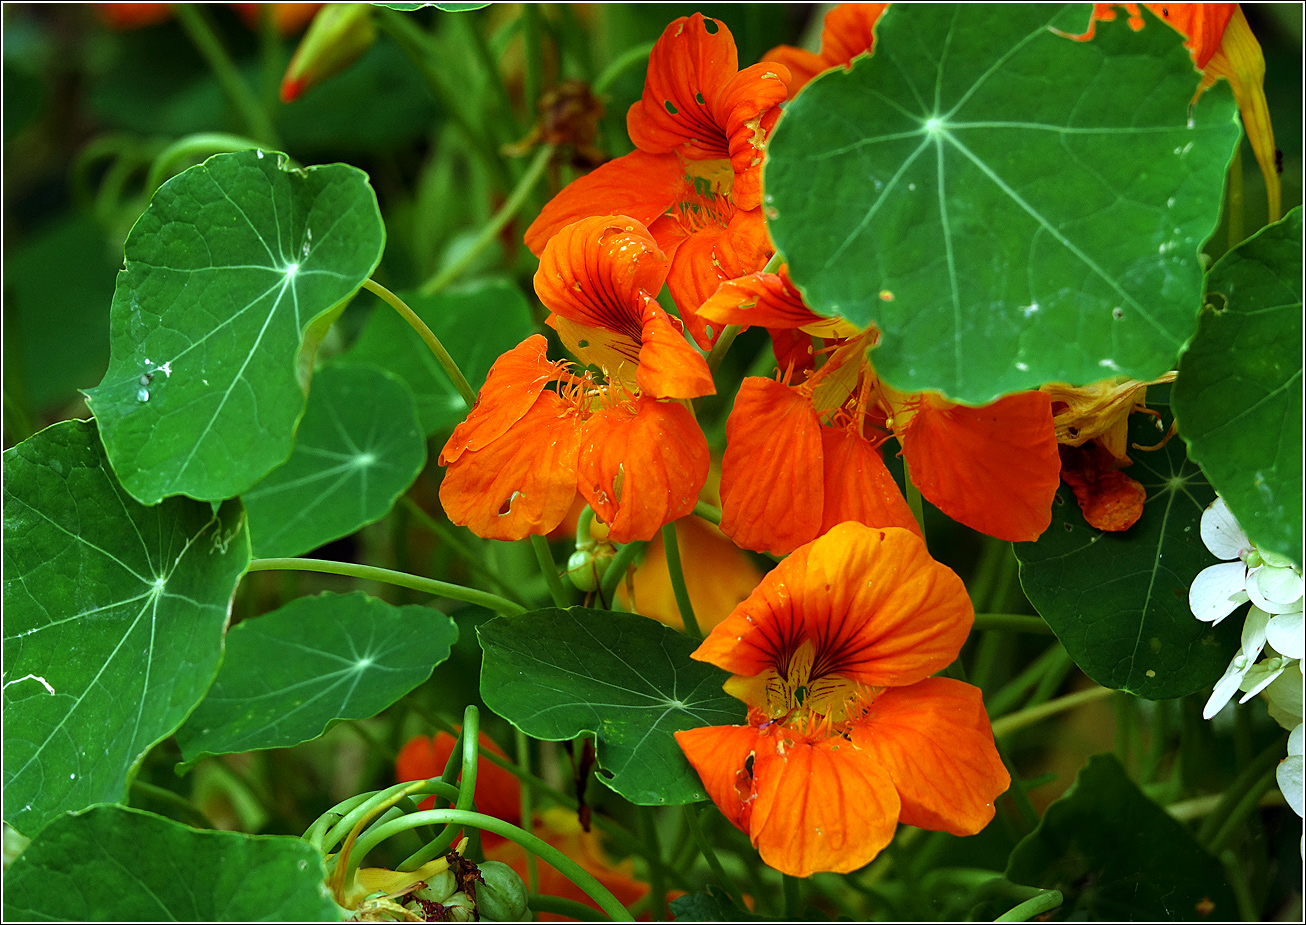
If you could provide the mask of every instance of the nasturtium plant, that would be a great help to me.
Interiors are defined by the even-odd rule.
[[[9,4],[5,6],[4,616],[4,912],[7,918],[75,920],[637,921],[1292,919],[1301,910],[1303,581],[1300,31],[1283,5],[1189,4],[720,4],[703,11],[634,4]]]

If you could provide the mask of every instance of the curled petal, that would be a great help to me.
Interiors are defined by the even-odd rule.
[[[1216,625],[1249,599],[1246,589],[1246,567],[1240,560],[1213,565],[1198,573],[1189,590],[1190,608],[1196,618]]]
[[[585,437],[579,460],[579,489],[596,513],[609,527],[609,538],[617,543],[651,539],[664,524],[691,513],[709,471],[709,453],[705,437],[690,411],[683,405],[642,396],[636,400],[634,414],[621,405],[596,412],[585,425]]]
[[[947,678],[928,678],[916,684],[883,692],[874,702],[865,716],[853,729],[853,743],[869,751],[892,778],[902,801],[901,822],[922,828],[945,831],[958,835],[973,835],[994,818],[994,800],[1010,786],[1010,777],[996,751],[991,726],[978,688]]]
[[[820,55],[794,46],[780,45],[767,52],[762,59],[782,65],[790,72],[788,87],[789,96],[793,96],[816,76],[830,67]]]
[[[558,526],[566,515],[576,494],[577,464],[581,440],[581,425],[575,409],[553,392],[541,393],[530,410],[503,435],[479,450],[465,452],[450,466],[440,487],[440,500],[452,523],[466,526],[479,536],[490,539],[515,540],[534,534],[544,535]]]
[[[1283,613],[1293,609],[1301,610],[1304,586],[1302,576],[1291,566],[1283,567],[1273,566],[1267,561],[1262,566],[1249,572],[1247,590],[1253,601],[1257,606],[1271,613]]]
[[[789,83],[790,96],[794,94],[819,73],[839,65],[848,65],[857,55],[872,52],[874,43],[874,27],[889,3],[840,3],[826,15],[822,31],[820,56],[788,46],[780,46],[763,57],[768,60],[775,60],[788,65],[793,75]]]
[[[626,215],[648,226],[676,202],[684,183],[684,172],[679,158],[673,154],[651,154],[638,150],[610,161],[569,184],[548,203],[525,233],[525,243],[532,253],[539,256],[552,236],[571,223],[586,217],[619,214]]]
[[[822,447],[819,420],[810,403],[797,391],[773,380],[751,377],[743,380],[727,423],[727,445],[722,464],[722,531],[742,548],[782,555],[815,538],[820,527],[824,501],[821,462]]]
[[[675,321],[659,308],[649,305],[641,335],[642,346],[639,353],[638,368],[638,383],[640,390],[653,397],[687,399],[716,393],[706,359],[689,344]]]
[[[942,408],[927,403],[912,417],[900,437],[910,474],[923,496],[951,518],[1000,540],[1033,541],[1050,525],[1053,498],[1059,483],[1060,464],[1049,397],[1042,392],[1021,392],[980,408],[957,406]]]
[[[1198,69],[1204,69],[1221,44],[1226,28],[1238,7],[1236,3],[1155,3],[1143,5],[1186,38],[1185,45],[1189,50]]]
[[[753,801],[753,776],[748,769],[748,764],[759,744],[759,734],[753,726],[716,726],[674,732],[677,742],[700,778],[708,795],[729,821],[742,831],[748,833]]]
[[[823,427],[821,431],[824,472],[824,507],[820,533],[827,532],[838,523],[855,521],[870,527],[899,526],[920,535],[920,528],[896,483],[881,458],[880,451],[859,435],[847,429]]]
[[[516,347],[504,354],[494,363],[467,419],[458,425],[439,456],[439,465],[446,466],[458,460],[464,452],[479,450],[500,437],[529,411],[549,383],[567,375],[565,364],[549,361],[546,356],[547,342],[543,335],[536,334],[529,337]]]
[[[1096,529],[1109,532],[1122,532],[1133,526],[1142,515],[1146,499],[1146,491],[1143,485],[1118,469],[1118,459],[1098,441],[1091,441],[1079,446],[1061,444],[1059,452],[1062,464],[1060,477],[1071,488],[1087,523]]]
[[[790,876],[805,877],[820,871],[849,872],[865,866],[890,842],[896,828],[900,806],[898,794],[889,776],[871,754],[840,736],[814,741],[789,741],[785,727],[772,727],[776,730],[759,741],[753,769],[756,797],[749,826],[752,841],[768,865]]]
[[[787,96],[790,77],[786,67],[776,62],[761,62],[740,72],[729,81],[713,104],[714,117],[725,126],[730,161],[735,174],[732,197],[737,207],[745,210],[758,208],[762,201],[762,171],[766,141],[781,113],[778,106]]]
[[[859,331],[845,319],[823,317],[810,310],[782,267],[780,273],[753,273],[721,283],[715,292],[698,309],[699,316],[718,325],[762,326],[771,329],[801,329],[807,333],[828,338],[853,336]]]
[[[919,537],[901,528],[872,529],[856,523],[842,523],[812,543],[798,549],[765,576],[751,596],[711,633],[693,654],[694,659],[710,662],[736,675],[754,676],[768,669],[787,670],[792,655],[808,640],[815,646],[812,677],[835,675],[873,687],[894,687],[915,684],[954,661],[973,623],[973,610],[963,583],[951,570],[932,559]]]

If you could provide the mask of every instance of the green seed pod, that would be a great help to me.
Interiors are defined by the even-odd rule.
[[[503,922],[521,921],[527,910],[527,889],[520,876],[504,862],[486,861],[479,865],[484,882],[476,886],[477,905],[482,920]]]
[[[426,886],[414,893],[417,898],[424,900],[444,904],[457,890],[457,882],[453,871],[446,869],[426,881]]]

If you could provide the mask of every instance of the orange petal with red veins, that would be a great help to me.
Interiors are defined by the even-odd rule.
[[[617,158],[578,178],[563,189],[547,204],[525,233],[524,241],[533,254],[539,256],[552,236],[571,223],[584,218],[617,214],[629,216],[647,226],[660,216],[678,199],[685,181],[680,159],[673,154],[651,154],[637,150],[630,154]]]
[[[776,62],[761,62],[745,69],[733,77],[711,104],[717,122],[725,125],[730,159],[735,175],[731,197],[738,208],[747,210],[760,207],[762,199],[762,169],[767,138],[782,112],[777,106],[787,98],[790,75],[786,67]]]
[[[619,543],[651,539],[664,524],[691,513],[708,474],[709,454],[706,439],[690,411],[683,405],[642,396],[635,401],[635,414],[620,405],[594,413],[586,424],[584,441],[579,458],[579,490],[603,522],[609,525],[609,539]]]
[[[558,231],[546,245],[534,278],[535,290],[544,306],[559,316],[581,324],[596,326],[639,340],[646,300],[660,293],[669,268],[669,261],[642,223],[625,215],[595,216],[577,221]]]
[[[623,333],[616,333],[601,327],[579,323],[552,313],[545,322],[557,331],[560,339],[569,352],[584,364],[595,366],[603,370],[609,384],[618,384],[627,391],[635,391],[638,386],[636,373],[640,358],[641,344],[639,340]]]
[[[748,832],[753,796],[753,777],[746,768],[747,760],[762,743],[756,729],[751,726],[716,726],[674,732],[675,737],[686,757],[699,775],[708,795],[729,821],[742,831]]]
[[[1050,525],[1052,500],[1059,482],[1060,465],[1049,396],[1033,391],[1013,394],[982,408],[921,406],[900,437],[911,478],[923,495],[950,518],[998,539],[1020,542],[1035,540]]]
[[[750,597],[708,635],[691,657],[712,663],[736,675],[755,676],[769,668],[787,670],[790,657],[806,639],[815,644],[813,675],[833,673],[872,687],[894,687],[916,683],[953,662],[973,623],[973,608],[962,581],[951,570],[932,559],[919,536],[898,527],[874,529],[852,522],[839,524],[817,540],[798,549],[766,575]]]
[[[840,736],[812,742],[786,740],[787,730],[782,726],[759,740],[753,768],[756,794],[749,825],[751,838],[766,864],[790,876],[803,877],[822,871],[845,873],[864,867],[891,841],[896,828],[900,807],[898,794],[887,772],[878,766],[871,754]]]
[[[729,141],[724,123],[718,121],[711,107],[721,91],[738,71],[737,49],[729,29],[722,22],[711,20],[716,29],[709,33],[702,13],[676,19],[668,25],[651,51],[642,98],[631,106],[627,115],[628,134],[637,148],[650,153],[666,153],[679,148],[688,157],[694,159],[726,158],[730,156]]]
[[[722,531],[743,548],[783,555],[814,538],[819,530],[824,501],[821,465],[822,450],[819,420],[809,401],[794,389],[770,379],[750,377],[743,380],[727,423],[727,445],[722,464]]]
[[[637,377],[640,390],[653,397],[685,399],[714,394],[716,390],[705,358],[691,346],[669,316],[653,303],[646,308],[646,316],[641,335],[642,345],[639,352]]]
[[[464,452],[479,450],[500,437],[529,411],[548,383],[567,375],[565,364],[549,361],[546,356],[547,341],[543,335],[536,334],[529,337],[516,347],[500,356],[491,368],[474,406],[466,419],[456,427],[440,454],[439,465],[446,466],[458,460]]]
[[[963,836],[976,834],[994,818],[994,800],[1010,786],[1010,777],[996,750],[991,727],[979,688],[948,678],[930,678],[913,685],[884,691],[852,730],[853,744],[867,751],[892,779],[902,801],[901,821],[914,826]]]
[[[920,529],[896,483],[884,463],[879,450],[864,438],[845,428],[822,427],[821,431],[824,467],[824,508],[820,533],[826,533],[837,524],[847,521],[855,521],[870,527],[900,526],[921,536]]]
[[[464,453],[449,468],[440,487],[440,500],[452,523],[468,527],[474,534],[488,539],[517,540],[533,534],[546,534],[563,521],[576,494],[578,457],[581,443],[581,425],[575,410],[554,392],[542,392],[528,412],[499,438],[481,449]]]
[[[762,326],[771,329],[802,329],[810,334],[825,337],[845,337],[857,333],[857,329],[844,319],[823,317],[810,310],[782,267],[780,273],[754,273],[722,282],[714,293],[698,309],[699,316],[718,325]]]

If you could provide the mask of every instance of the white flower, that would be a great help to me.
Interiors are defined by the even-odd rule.
[[[1278,784],[1288,804],[1299,817],[1303,816],[1303,726],[1300,722],[1292,731],[1288,740],[1287,757],[1279,764],[1276,774]]]
[[[1298,609],[1271,616],[1266,629],[1267,642],[1276,651],[1290,659],[1303,659],[1306,636],[1303,629],[1303,611],[1299,604]]]
[[[1221,679],[1216,684],[1212,694],[1203,711],[1203,718],[1210,719],[1226,705],[1256,665],[1256,661],[1265,645],[1266,639],[1265,631],[1270,616],[1254,605],[1250,610],[1243,627],[1240,650],[1233,658]],[[1287,664],[1279,658],[1273,676],[1262,679],[1257,676],[1255,689],[1244,698],[1243,702],[1266,687],[1280,675]]]
[[[1262,691],[1268,703],[1268,714],[1283,728],[1291,730],[1303,722],[1303,662],[1299,661],[1293,663],[1294,670],[1287,670]]]
[[[1200,529],[1203,542],[1216,557],[1226,561],[1203,570],[1195,579],[1190,589],[1190,609],[1199,620],[1217,624],[1248,600],[1267,613],[1276,614],[1301,611],[1304,591],[1302,575],[1286,557],[1258,550],[1237,522],[1223,499],[1218,498],[1203,512]]]

